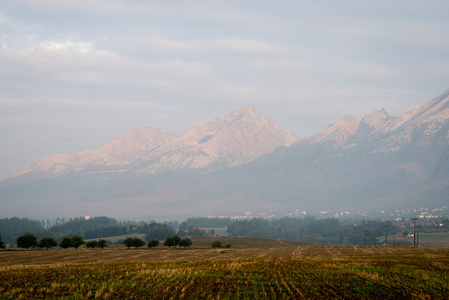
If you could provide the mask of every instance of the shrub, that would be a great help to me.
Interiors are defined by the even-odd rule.
[[[214,248],[222,248],[222,243],[219,241],[217,240],[213,242],[211,246]]]
[[[0,249],[5,249],[6,247],[5,243],[2,239],[0,234]]]
[[[63,237],[63,238],[59,245],[61,248],[66,249],[72,247],[72,241],[71,239],[67,237]]]
[[[31,247],[37,247],[38,245],[38,241],[35,235],[33,234],[27,233],[23,235],[18,237],[16,241],[17,245],[18,246],[16,247],[29,249]]]
[[[107,242],[106,240],[102,239],[101,239],[97,242],[97,246],[102,248],[103,249],[104,247],[108,247]]]
[[[169,248],[173,246],[177,246],[181,240],[181,238],[179,236],[175,235],[176,236],[169,237],[166,239],[163,245],[168,246]]]
[[[138,248],[143,246],[147,243],[141,239],[139,238],[133,238],[129,237],[125,239],[123,243],[129,248],[132,247]]]
[[[192,244],[192,242],[190,238],[183,238],[185,239],[181,239],[178,244],[181,247],[185,247],[183,248],[190,247]]]
[[[148,241],[148,246],[149,248],[153,248],[158,247],[160,242],[156,239],[151,240],[149,243]]]
[[[164,246],[168,246],[170,249],[171,247],[176,245],[174,240],[173,237],[170,237],[166,238],[166,239],[163,244]]]
[[[85,242],[82,236],[78,235],[76,235],[71,238],[72,242],[72,246],[76,249],[77,249],[81,246],[85,244]]]
[[[39,243],[39,247],[48,249],[52,247],[57,247],[58,245],[57,241],[53,238],[43,238]]]
[[[98,244],[97,241],[90,241],[86,242],[86,247],[94,249]]]

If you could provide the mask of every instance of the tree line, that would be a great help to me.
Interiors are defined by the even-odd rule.
[[[275,219],[267,219],[257,218],[241,220],[232,220],[229,218],[189,218],[179,226],[180,230],[190,233],[195,229],[206,227],[226,227],[228,235],[234,237],[247,237],[276,239],[295,240],[316,243],[335,245],[379,245],[378,237],[384,234],[385,226],[389,226],[391,232],[400,229],[395,229],[391,221],[375,220],[345,221],[335,218],[317,218],[313,216],[307,216],[303,218],[286,217]],[[203,229],[202,231],[203,236],[207,234]]]
[[[193,241],[189,238],[182,238],[177,235],[167,237],[164,242],[163,245],[169,247],[169,248],[173,247],[177,247],[177,246],[186,248],[191,246]],[[128,249],[131,247],[139,248],[145,246],[147,243],[143,240],[139,238],[134,237],[130,237],[125,239],[123,243],[128,247]],[[155,248],[159,246],[161,242],[157,239],[153,239],[149,241],[148,242],[148,248]]]
[[[115,219],[107,217],[95,217],[87,219],[83,217],[67,219],[58,218],[52,222],[31,220],[27,218],[20,218],[14,217],[0,219],[0,234],[6,244],[13,245],[16,241],[17,237],[26,233],[33,233],[38,239],[47,238],[53,238],[58,241],[67,236],[70,237],[75,235],[79,235],[86,239],[94,239],[125,235],[134,233],[147,234],[149,239],[157,238],[162,240],[168,236],[177,234],[175,229],[179,224],[175,222],[157,223],[153,221],[148,222],[120,221],[120,222]]]
[[[70,248],[72,247],[76,249],[85,244],[86,244],[85,240],[81,236],[77,235],[70,237],[64,237],[59,244],[55,239],[50,237],[46,237],[39,240],[37,238],[34,234],[30,233],[26,233],[16,238],[16,243],[17,247],[26,249],[33,248],[44,248],[48,250],[50,248],[60,247],[64,249]],[[98,243],[103,245],[103,248],[106,244],[106,240],[98,241]],[[1,235],[0,240],[1,242]]]
[[[11,217],[13,218],[4,218],[0,219],[0,235],[2,236],[3,240],[6,244],[10,244],[14,243],[17,237],[27,232],[33,233],[38,236],[42,235],[45,231],[44,226],[41,221],[34,220],[26,218]]]
[[[92,248],[93,249],[97,247],[101,248],[108,247],[106,240],[102,239],[97,241],[93,240],[86,242],[83,237],[79,235],[75,235],[71,237],[64,237],[59,243],[53,238],[46,237],[39,240],[37,238],[33,233],[25,233],[17,238],[16,243],[17,247],[26,249],[35,248],[43,248],[48,250],[51,248],[59,247],[64,249],[71,248],[77,249],[84,245],[88,248]],[[165,238],[163,245],[169,247],[169,248],[177,246],[186,248],[192,246],[192,240],[189,238],[182,238],[176,235]],[[122,243],[129,248],[132,247],[139,248],[145,246],[147,243],[139,237],[128,237]],[[154,239],[148,242],[148,247],[153,248],[158,247],[160,243],[158,239]],[[0,235],[0,249],[7,248]]]
[[[85,239],[106,239],[113,236],[124,236],[134,234],[144,234],[146,243],[155,240],[163,241],[176,235],[182,238],[210,236],[214,228],[221,228],[226,231],[229,236],[295,240],[325,244],[338,245],[377,245],[381,243],[376,239],[384,234],[385,226],[389,226],[389,232],[397,231],[401,232],[399,228],[395,228],[391,222],[378,220],[344,221],[334,218],[317,218],[310,215],[303,218],[287,217],[276,219],[266,219],[258,218],[243,220],[233,220],[229,218],[189,218],[180,224],[173,222],[158,223],[153,221],[148,222],[118,221],[112,218],[103,217],[63,219],[59,218],[52,223],[21,218],[0,219],[0,234],[3,238],[4,243],[12,245],[16,242],[17,237],[25,233],[32,233],[39,239],[52,238],[60,242],[65,237],[81,236]]]
[[[316,243],[336,245],[379,245],[378,237],[383,235],[385,230],[385,226],[389,226],[390,230],[395,230],[391,221],[371,220],[366,220],[356,223],[343,222],[335,218],[331,218],[319,219],[312,216],[307,216],[303,218],[286,217],[278,219],[264,219],[238,220],[229,224],[228,229],[228,233],[232,236],[239,236],[263,238],[278,239],[295,240]]]

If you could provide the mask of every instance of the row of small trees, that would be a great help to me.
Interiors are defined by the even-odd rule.
[[[192,242],[190,238],[180,238],[180,237],[176,235],[166,238],[166,239],[163,244],[164,246],[168,246],[170,248],[174,246],[175,247],[177,246],[186,248],[191,246]],[[132,247],[139,248],[145,246],[146,242],[141,239],[136,237],[132,238],[133,237],[128,237],[123,242],[128,248]],[[148,246],[149,248],[153,248],[158,247],[160,243],[158,239],[154,239],[148,242]]]
[[[169,237],[165,240],[163,245],[166,246],[170,247],[174,246],[174,247],[178,246],[186,248],[186,247],[190,247],[192,245],[192,241],[188,238],[183,238],[183,239],[176,235],[175,236]]]
[[[42,238],[39,242],[35,234],[27,233],[17,238],[16,243],[18,248],[26,248],[26,249],[39,247],[40,248],[44,248],[48,250],[49,248],[60,247],[64,249],[73,247],[73,248],[77,249],[86,243],[80,235],[76,235],[72,237],[64,237],[59,244],[54,238],[46,237],[48,238]]]
[[[97,241],[93,240],[86,242],[86,247],[94,249],[96,247],[98,247],[103,249],[104,247],[108,247],[107,242],[106,240],[102,239],[101,239]]]
[[[103,239],[96,241],[90,241],[86,242],[81,235],[77,235],[70,237],[64,237],[59,244],[54,238],[44,238],[39,241],[34,234],[27,233],[17,238],[16,243],[18,248],[27,248],[25,249],[34,248],[44,248],[48,250],[49,248],[60,247],[64,249],[71,248],[77,249],[84,244],[88,247],[94,249],[92,248],[98,247],[102,248],[107,247],[107,241]],[[0,235],[0,248],[6,248],[5,244],[2,240]]]
[[[70,237],[64,237],[59,244],[54,238],[44,238],[39,241],[34,234],[27,233],[18,237],[16,241],[17,247],[26,249],[39,247],[47,249],[60,246],[62,249],[73,248],[77,249],[84,244],[88,247],[93,249],[96,247],[102,248],[107,247],[107,241],[103,239],[96,241],[85,241],[82,236],[78,235]],[[168,246],[169,248],[178,246],[186,248],[191,246],[192,242],[190,238],[181,238],[176,235],[166,238],[163,244],[164,246]],[[123,244],[129,248],[132,247],[139,248],[145,246],[146,242],[139,238],[135,237],[129,237],[124,240]],[[153,248],[158,247],[160,243],[156,238],[148,242],[148,247]],[[214,241],[211,246],[218,249],[223,247],[220,241]],[[0,248],[5,248],[5,244],[2,240],[0,235]],[[229,248],[229,244],[224,247]]]

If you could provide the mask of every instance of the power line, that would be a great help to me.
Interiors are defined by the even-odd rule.
[[[418,218],[410,218],[412,219],[409,219],[413,221],[414,235],[414,247],[416,247],[416,221],[420,219]]]

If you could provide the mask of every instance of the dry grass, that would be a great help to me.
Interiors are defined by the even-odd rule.
[[[233,240],[235,247],[217,250],[206,246],[215,239],[194,240],[195,247],[191,249],[128,249],[122,246],[101,249],[10,251],[0,251],[0,299],[60,298],[83,299],[103,298],[194,299],[256,299],[336,298],[429,299],[449,299],[449,248],[358,246],[300,246],[288,241]]]
[[[203,248],[207,248],[211,246],[212,242],[217,240],[221,242],[223,246],[230,244],[234,248],[267,248],[284,247],[307,246],[313,246],[318,244],[306,242],[288,240],[272,239],[255,238],[233,237],[226,237],[212,238],[209,237],[205,238],[193,238],[193,249],[198,247]]]
[[[357,256],[370,256],[407,255],[411,256],[422,255],[426,256],[439,255],[449,255],[449,248],[428,248],[424,247],[414,248],[410,247],[356,246],[316,246],[249,248],[231,248],[227,249],[199,248],[173,248],[169,249],[165,247],[154,249],[143,248],[139,249],[127,249],[124,245],[102,249],[89,249],[85,248],[62,250],[34,250],[0,251],[0,266],[27,265],[79,264],[84,263],[132,262],[155,261],[182,261],[228,259],[274,258],[304,258]]]

